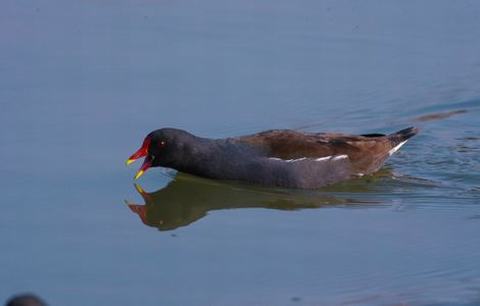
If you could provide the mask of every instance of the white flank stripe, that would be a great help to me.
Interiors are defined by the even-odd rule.
[[[304,160],[307,158],[305,157],[304,157],[296,159],[292,159],[286,160],[279,158],[273,157],[268,158],[272,160],[277,160],[290,163]]]
[[[348,158],[348,155],[339,155],[337,156],[336,156],[332,159],[335,160],[336,160]]]
[[[400,149],[407,141],[408,140],[406,140],[402,142],[390,150],[388,154],[390,155],[388,156],[390,156]]]
[[[295,159],[285,160],[287,162],[295,162],[299,161],[304,160],[307,158],[305,157],[301,158]]]
[[[328,156],[314,159],[314,161],[318,161],[333,160],[338,160],[348,158],[348,155],[338,155],[336,156]],[[283,161],[289,163],[301,161],[308,159],[305,157],[301,157],[303,158],[285,160],[280,158],[274,157],[272,157],[268,158],[272,160],[276,160]]]

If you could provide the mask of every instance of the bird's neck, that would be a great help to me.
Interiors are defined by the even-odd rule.
[[[183,149],[182,158],[176,160],[176,164],[171,167],[181,172],[212,178],[220,178],[229,179],[243,167],[243,163],[259,153],[249,147],[233,143],[230,141],[222,139],[217,140],[213,139],[198,138]]]

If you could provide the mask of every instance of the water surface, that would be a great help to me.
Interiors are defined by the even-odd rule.
[[[380,1],[154,1],[4,1],[0,5],[0,117],[2,209],[0,216],[0,301],[17,292],[35,291],[53,305],[480,305],[480,90],[480,49],[479,4],[474,1],[406,1],[399,3]],[[406,144],[377,175],[315,191],[293,191],[215,182],[158,169],[149,171],[135,188],[132,181],[135,169],[125,168],[123,163],[150,130],[166,126],[182,128],[202,136],[221,137],[246,134],[273,128],[291,128],[309,131],[339,131],[355,133],[391,132],[413,125],[421,127],[421,133]]]

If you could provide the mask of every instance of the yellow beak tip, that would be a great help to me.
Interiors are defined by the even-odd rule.
[[[144,172],[145,171],[141,170],[137,172],[134,178],[136,180],[141,177],[144,173]]]
[[[125,163],[127,167],[129,165],[132,163],[136,161],[133,159],[128,159],[128,161],[127,159]]]

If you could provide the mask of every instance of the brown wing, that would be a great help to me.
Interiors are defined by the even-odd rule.
[[[359,135],[351,135],[336,133],[303,133],[291,130],[271,130],[255,134],[235,138],[236,141],[254,146],[264,151],[270,157],[275,157],[285,159],[293,159],[305,157],[319,158],[322,157],[340,155],[348,155],[356,172],[367,174],[377,170],[383,163],[388,156],[389,151],[392,149],[392,143],[388,137],[381,134]]]

